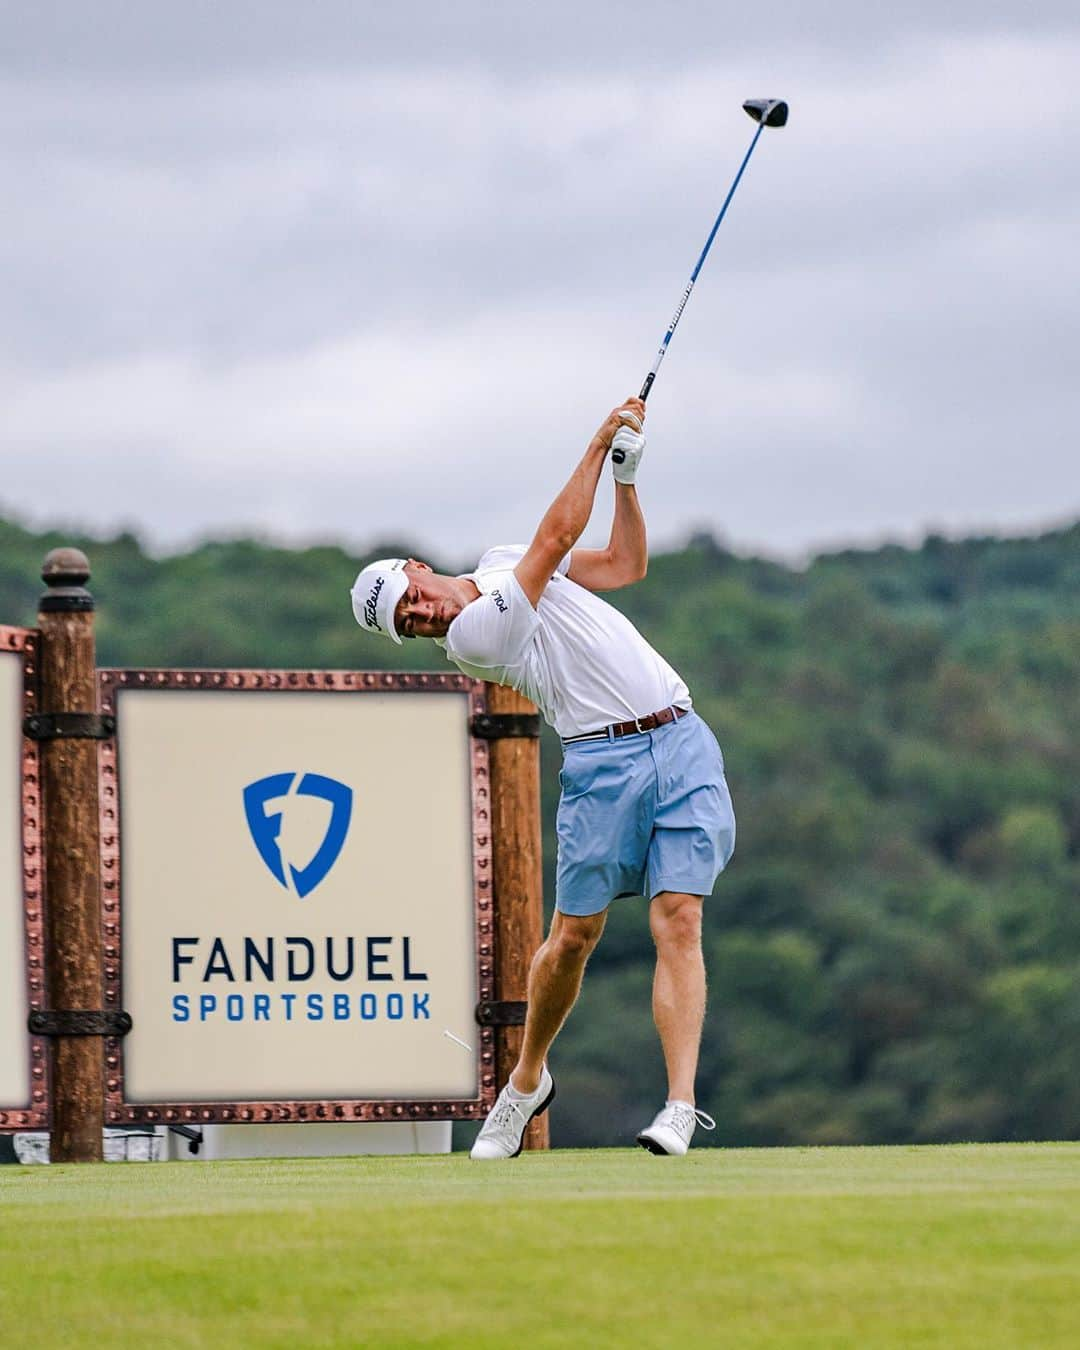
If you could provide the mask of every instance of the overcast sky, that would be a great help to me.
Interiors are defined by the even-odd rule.
[[[792,104],[789,127],[763,136],[677,332],[649,403],[649,444],[639,481],[654,544],[706,527],[738,548],[795,557],[840,543],[919,538],[927,529],[1028,531],[1080,515],[1077,427],[1080,422],[1080,9],[1073,3],[774,1],[764,6],[548,0],[543,4],[260,0],[0,2],[0,511],[34,524],[79,522],[100,531],[131,527],[159,552],[211,535],[251,531],[283,540],[333,539],[357,549],[394,535],[458,559],[500,540],[526,539],[604,413],[639,386],[752,133],[742,99],[780,95]],[[605,537],[611,490],[605,483],[589,539]]]

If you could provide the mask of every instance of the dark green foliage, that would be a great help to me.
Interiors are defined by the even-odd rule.
[[[739,821],[739,851],[705,910],[711,1001],[699,1079],[699,1100],[719,1119],[718,1142],[768,1144],[1078,1137],[1080,1122],[1080,524],[1040,538],[947,540],[821,557],[802,572],[729,553],[707,536],[696,536],[681,552],[655,557],[644,583],[611,597],[688,679],[698,708],[722,740]],[[424,641],[397,648],[362,637],[349,614],[348,589],[362,559],[330,546],[288,551],[250,540],[206,544],[184,555],[152,560],[129,534],[107,541],[38,534],[0,522],[0,618],[32,624],[42,555],[57,543],[80,543],[93,561],[101,665],[163,665],[444,668],[443,654]],[[644,900],[617,902],[554,1060],[561,1087],[553,1134],[558,1144],[624,1143],[653,1112],[664,1091],[662,1061],[650,1014],[652,946]],[[543,740],[547,884],[551,894],[559,747],[550,735]],[[391,543],[364,555],[409,551]]]

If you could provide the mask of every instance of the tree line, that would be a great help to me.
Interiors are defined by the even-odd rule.
[[[801,569],[734,554],[706,533],[652,559],[645,581],[610,597],[681,672],[723,746],[739,824],[737,854],[705,908],[710,1000],[699,1083],[699,1101],[719,1122],[715,1143],[748,1145],[1074,1138],[1080,1129],[1080,523],[1030,539],[928,537],[917,549],[893,546],[823,555]],[[38,567],[48,548],[75,543],[92,559],[100,665],[446,668],[433,644],[365,641],[352,620],[347,592],[360,564],[371,557],[416,552],[405,541],[377,541],[360,556],[330,545],[290,550],[255,540],[213,541],[169,557],[152,558],[133,534],[95,540],[0,520],[0,622],[33,624],[39,593]],[[552,1139],[558,1145],[626,1144],[664,1092],[662,1060],[650,1016],[652,953],[644,900],[617,902],[553,1061],[560,1085]],[[552,893],[559,743],[545,736],[543,751],[546,892]],[[442,570],[467,571],[470,559],[429,559]]]

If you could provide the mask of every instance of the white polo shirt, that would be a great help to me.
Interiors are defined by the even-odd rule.
[[[619,611],[568,577],[571,555],[566,556],[544,591],[535,610],[512,572],[527,550],[523,545],[502,545],[486,551],[473,574],[467,574],[482,593],[451,624],[445,637],[437,640],[451,661],[466,675],[512,687],[536,703],[545,719],[564,738],[653,713],[670,705],[687,708],[692,704],[686,684]]]

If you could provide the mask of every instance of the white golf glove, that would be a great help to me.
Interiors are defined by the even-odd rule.
[[[644,452],[646,441],[640,422],[634,414],[622,411],[620,418],[629,425],[621,427],[614,435],[611,445],[611,454],[613,474],[616,481],[623,484],[634,484],[638,465]]]

